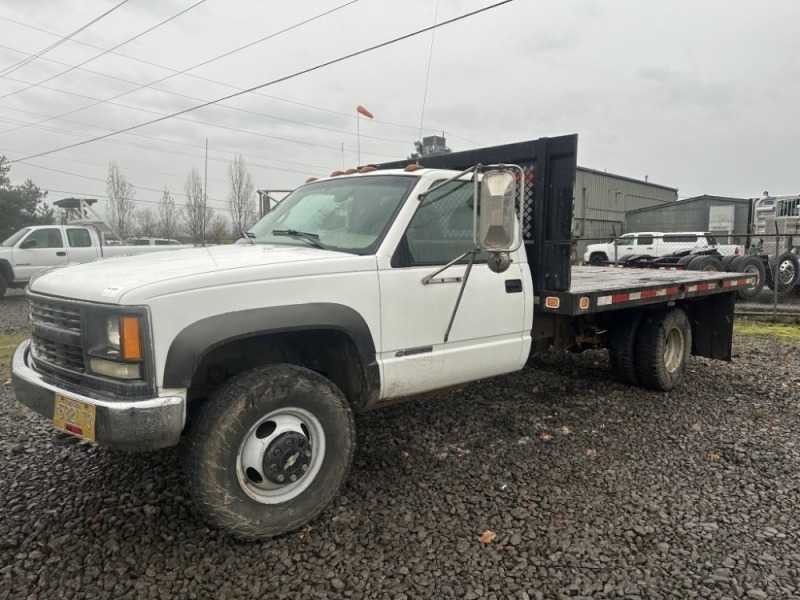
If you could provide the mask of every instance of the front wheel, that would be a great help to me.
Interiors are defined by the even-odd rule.
[[[652,389],[664,391],[671,390],[681,383],[685,373],[692,346],[692,337],[690,324],[686,313],[677,307],[666,311],[655,311],[647,317],[638,330],[636,345],[636,373],[641,384]]]
[[[188,434],[185,462],[187,484],[198,509],[211,524],[241,539],[258,541],[294,530],[316,517],[338,493],[347,475],[355,446],[355,429],[352,414],[343,395],[330,381],[305,368],[282,364],[258,368],[230,380],[207,401]]]
[[[589,263],[590,266],[603,266],[607,262],[607,258],[604,254],[600,253],[595,253],[590,256]]]

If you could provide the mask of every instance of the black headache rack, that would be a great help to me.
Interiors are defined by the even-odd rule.
[[[568,292],[571,282],[571,233],[577,154],[577,134],[567,135],[465,151],[378,164],[380,169],[403,168],[409,164],[416,163],[428,168],[447,169],[462,171],[478,164],[515,164],[523,169],[525,183],[523,213],[523,236],[528,262],[531,268],[535,293],[539,294],[543,291]]]

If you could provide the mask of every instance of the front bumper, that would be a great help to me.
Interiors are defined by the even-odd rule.
[[[52,421],[54,413],[55,393],[96,406],[95,434],[97,443],[116,449],[137,451],[157,449],[176,445],[179,441],[185,420],[185,399],[175,396],[151,398],[133,401],[118,401],[100,400],[62,389],[48,382],[28,365],[30,340],[26,340],[16,348],[12,361],[12,381],[17,400],[26,407]]]

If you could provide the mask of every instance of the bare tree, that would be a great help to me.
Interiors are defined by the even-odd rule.
[[[115,161],[111,161],[109,165],[106,185],[109,205],[109,217],[111,221],[110,225],[113,231],[121,238],[127,237],[132,231],[134,226],[135,204],[134,200],[136,193],[135,187],[129,183]]]
[[[157,235],[158,223],[154,210],[150,208],[145,208],[137,211],[136,214],[136,219],[135,234],[139,236],[147,236],[151,237]]]
[[[201,179],[198,170],[193,166],[184,185],[187,201],[182,213],[182,218],[188,234],[197,241],[201,241],[205,239],[213,214],[213,210],[208,206]]]
[[[179,215],[174,200],[171,196],[169,190],[165,185],[162,196],[159,202],[159,215],[160,219],[159,226],[161,236],[168,239],[177,237],[179,222]]]
[[[256,216],[254,196],[254,184],[243,157],[240,153],[231,162],[228,167],[228,177],[230,188],[227,201],[232,225],[232,229],[234,237],[238,236],[241,232],[249,229],[256,222]]]
[[[211,241],[218,244],[228,242],[229,221],[223,214],[216,214],[211,221],[209,236]]]

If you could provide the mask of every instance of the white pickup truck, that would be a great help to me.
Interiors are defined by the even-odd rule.
[[[45,269],[70,263],[83,262],[103,258],[144,253],[170,249],[183,248],[181,245],[167,246],[103,245],[101,236],[94,226],[78,225],[48,225],[27,227],[19,230],[4,241],[0,247],[0,299],[4,296],[8,288],[24,288],[35,274]]]
[[[722,256],[743,254],[744,250],[742,246],[736,245],[721,245],[710,232],[637,232],[625,234],[613,242],[592,244],[588,245],[583,258],[585,264],[599,266],[609,263],[622,262],[632,257],[661,257],[687,251],[700,251],[715,250],[717,254]]]
[[[33,336],[18,347],[11,362],[16,400],[50,420],[58,430],[114,448],[140,451],[171,446],[186,438],[184,466],[188,488],[199,510],[212,524],[242,539],[263,539],[298,528],[320,513],[339,491],[350,468],[356,438],[353,413],[414,397],[455,389],[469,382],[522,369],[532,351],[553,346],[560,351],[608,347],[611,370],[622,382],[671,391],[682,382],[690,355],[731,360],[734,295],[750,279],[741,273],[570,267],[570,243],[578,136],[563,136],[419,159],[422,165],[391,164],[320,179],[297,188],[252,228],[243,244],[185,249],[178,260],[167,254],[82,264],[46,272],[29,282]]]

